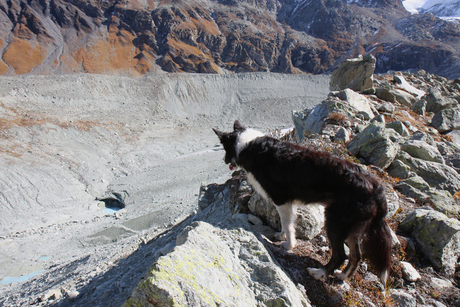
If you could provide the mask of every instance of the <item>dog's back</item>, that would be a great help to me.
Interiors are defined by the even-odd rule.
[[[356,164],[323,151],[320,151],[310,147],[303,147],[266,136],[255,139],[244,149],[239,153],[238,162],[247,172],[254,174],[258,181],[276,204],[283,204],[295,201],[300,201],[304,203],[321,203],[328,204],[337,200],[342,200],[348,196],[355,200],[360,199],[364,200],[374,196],[380,186],[379,182],[372,176],[367,173],[363,168]]]

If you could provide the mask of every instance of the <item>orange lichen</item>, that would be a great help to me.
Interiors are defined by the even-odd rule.
[[[15,38],[8,46],[5,51],[3,55],[3,59],[5,63],[12,67],[17,75],[28,73],[41,64],[45,58],[46,53],[46,49],[37,43],[31,43],[30,41],[23,39]]]

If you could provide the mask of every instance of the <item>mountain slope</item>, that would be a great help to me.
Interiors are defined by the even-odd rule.
[[[158,71],[210,73],[265,71],[288,73],[322,73],[330,71],[338,61],[367,52],[373,53],[378,61],[377,70],[421,68],[451,78],[460,76],[459,48],[454,38],[460,34],[459,27],[436,28],[435,24],[442,21],[435,18],[430,28],[423,29],[418,26],[421,21],[409,15],[399,0],[247,0],[239,1],[229,0],[165,1],[111,0],[106,1],[88,0],[0,0],[0,75],[73,73],[80,72],[127,75],[135,76]],[[443,56],[442,65],[434,64],[426,59]],[[422,38],[425,32],[436,32],[435,36],[424,39],[414,39],[414,35]],[[401,24],[414,30],[409,33],[401,28]],[[407,52],[413,52],[421,56],[413,56]]]
[[[460,17],[460,1],[456,0],[428,0],[422,7],[420,11],[423,13],[428,12],[440,17]]]

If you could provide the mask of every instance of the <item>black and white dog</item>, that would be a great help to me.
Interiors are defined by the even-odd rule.
[[[389,227],[384,219],[387,212],[387,205],[383,187],[378,180],[356,164],[323,151],[308,147],[299,146],[267,136],[256,130],[243,127],[239,122],[235,120],[233,132],[225,133],[213,128],[225,150],[225,163],[230,165],[230,169],[240,167],[247,172],[248,181],[260,195],[275,202],[280,216],[284,241],[282,247],[289,250],[296,246],[294,223],[296,216],[296,205],[301,204],[319,203],[325,206],[326,221],[325,226],[333,254],[327,265],[320,269],[308,268],[308,272],[316,279],[322,279],[332,274],[342,265],[346,258],[344,243],[349,245],[349,261],[345,269],[337,275],[338,279],[345,280],[355,272],[362,256],[368,258],[379,275],[381,280],[385,284],[389,271],[391,260],[391,235]]]

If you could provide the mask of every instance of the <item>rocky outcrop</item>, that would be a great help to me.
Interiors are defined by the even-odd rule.
[[[417,209],[408,215],[405,220],[401,223],[401,229],[410,232],[412,236],[422,248],[422,252],[430,259],[436,269],[444,271],[447,275],[453,275],[456,270],[457,262],[460,256],[460,223],[457,219],[449,218],[443,214],[430,209]]]
[[[0,75],[70,73],[80,72],[137,76],[161,71],[174,72],[213,73],[267,71],[286,73],[320,73],[332,71],[342,59],[353,58],[364,52],[374,55],[378,72],[407,69],[416,67],[451,77],[460,77],[458,45],[459,27],[428,14],[411,17],[399,1],[352,1],[331,0],[326,5],[323,0],[219,1],[208,0],[200,1],[80,1],[58,0],[48,1],[0,0]]]
[[[370,54],[366,54],[357,58],[344,61],[336,71],[331,75],[330,88],[331,91],[343,90],[348,88],[354,91],[359,92],[372,89],[373,85],[373,75],[375,68],[376,59]]]
[[[347,130],[347,150],[365,163],[377,166],[388,171],[391,176],[397,177],[400,181],[395,187],[399,191],[420,201],[429,203],[438,210],[456,215],[460,211],[453,196],[460,188],[460,181],[457,159],[460,153],[459,147],[441,134],[457,129],[456,120],[460,90],[456,82],[421,72],[415,74],[397,75],[375,80],[374,84],[376,96],[359,94],[348,89],[337,94],[332,92],[327,99],[315,108],[292,113],[299,140],[306,135],[318,134],[328,137],[332,140],[336,139],[335,132]],[[362,105],[358,107],[353,101],[365,101],[369,111]],[[341,113],[342,121],[334,121],[338,113]],[[431,128],[424,126],[429,123],[433,124]],[[410,113],[415,109],[419,110],[415,113]]]
[[[237,227],[228,229],[222,226],[217,227],[205,222],[194,222],[183,230],[177,237],[174,249],[167,254],[159,258],[150,269],[147,277],[139,285],[127,301],[124,306],[147,306],[151,304],[162,306],[213,306],[217,305],[238,306],[256,306],[262,304],[266,306],[311,306],[306,299],[272,257],[263,244],[253,233]]]
[[[244,175],[236,175],[224,185],[213,184],[202,188],[199,204],[200,211],[178,235],[175,239],[162,249],[156,251],[156,261],[149,270],[147,275],[133,291],[124,306],[145,306],[149,305],[170,306],[213,306],[217,305],[240,306],[311,306],[304,294],[304,290],[297,287],[273,257],[260,236],[253,230],[258,228],[250,222],[247,214],[235,212],[236,204],[247,192]]]
[[[433,127],[427,127],[434,112],[424,110],[425,116],[412,112],[412,105],[421,100],[429,90],[415,80],[425,79],[429,82],[436,82],[435,77],[421,73],[395,77],[375,76],[374,87],[378,90],[383,86],[391,92],[397,89],[413,97],[404,101],[390,99],[386,101],[374,95],[359,94],[349,89],[330,93],[327,99],[315,108],[293,113],[296,126],[302,133],[296,133],[296,140],[304,145],[319,147],[352,160],[346,151],[355,155],[377,175],[385,186],[389,212],[387,217],[393,230],[395,249],[391,283],[398,284],[398,288],[389,290],[391,300],[405,306],[428,305],[441,306],[440,299],[425,295],[431,290],[441,294],[444,302],[455,306],[460,290],[449,280],[457,280],[459,272],[458,263],[460,255],[460,229],[458,200],[455,194],[460,188],[460,177],[455,167],[460,147]],[[307,293],[312,304],[334,304],[356,300],[382,302],[369,291],[360,291],[358,299],[352,296],[353,291],[363,290],[363,283],[371,282],[376,285],[376,278],[363,263],[358,271],[359,284],[350,279],[340,289],[332,287],[320,294],[304,271],[310,257],[319,257],[321,262],[328,258],[320,256],[329,248],[323,245],[326,241],[323,230],[324,216],[321,206],[299,207],[296,230],[300,245],[287,254],[270,241],[281,239],[273,233],[280,230],[279,218],[274,204],[263,199],[248,185],[243,172],[236,172],[225,185],[210,185],[202,188],[199,205],[201,211],[165,251],[157,251],[158,258],[146,277],[134,291],[125,305],[148,304],[213,304],[220,303],[238,306],[242,301],[246,305],[264,304],[270,306],[274,304],[300,306],[309,304],[302,294]],[[442,80],[444,89],[441,96],[452,96],[457,91],[449,80]],[[335,142],[340,132],[346,131],[351,140],[345,145]],[[438,272],[420,268],[421,253]],[[215,290],[208,276],[226,286]],[[277,265],[282,265],[289,274],[289,278],[278,270]],[[394,83],[395,79],[408,80],[405,86],[402,82]],[[405,286],[415,284],[419,290]],[[419,208],[417,203],[424,203],[425,207]],[[294,286],[298,281],[302,286]],[[443,278],[434,279],[435,275]]]
[[[375,165],[383,169],[385,169],[392,163],[400,148],[398,142],[399,136],[394,129],[387,129],[384,124],[376,121],[368,126],[351,141],[346,145],[351,154],[363,159],[367,163]]]

